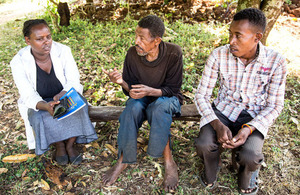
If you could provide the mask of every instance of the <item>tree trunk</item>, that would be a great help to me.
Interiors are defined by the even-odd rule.
[[[268,1],[263,1],[261,8],[262,11],[264,12],[267,19],[267,24],[266,29],[264,33],[263,37],[261,41],[264,44],[266,44],[266,40],[276,21],[280,15],[282,6],[283,6],[284,0],[266,0]]]
[[[267,24],[265,32],[261,41],[264,45],[265,45],[267,38],[270,32],[278,17],[280,16],[281,12],[281,8],[284,2],[284,0],[240,0],[238,1],[237,12],[243,9],[248,8],[250,7],[259,9],[263,11],[267,19]]]
[[[251,8],[255,8],[260,9],[261,0],[239,0],[238,3],[237,7],[237,11],[235,12],[238,12],[243,9],[253,7]]]
[[[89,106],[89,116],[91,120],[91,121],[95,122],[115,120],[118,120],[125,107],[123,106]],[[196,107],[195,104],[190,104],[186,105],[182,105],[181,108],[181,116],[179,117],[173,117],[173,120],[178,120],[183,121],[181,120],[188,121],[198,121],[200,120],[200,116]]]
[[[62,3],[60,2],[57,7],[57,10],[59,14],[60,18],[60,26],[69,26],[70,24],[70,13],[69,8],[67,3]]]

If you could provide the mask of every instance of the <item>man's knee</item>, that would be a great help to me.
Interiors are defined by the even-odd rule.
[[[245,149],[243,148],[242,150],[237,152],[237,154],[236,159],[238,163],[244,166],[247,166],[250,170],[251,171],[255,171],[262,163],[264,158],[262,153],[257,152],[254,150],[249,149]]]
[[[126,106],[121,116],[137,116],[141,115],[144,109],[144,106],[142,102],[137,100],[132,100],[134,101],[130,101],[130,103],[126,105]]]
[[[200,134],[198,138],[195,139],[195,144],[196,150],[198,155],[200,155],[204,153],[210,153],[217,152],[218,150],[218,145],[211,140],[212,139],[207,139],[207,137],[203,135]]]
[[[148,115],[151,114],[149,115],[155,116],[167,113],[167,114],[180,113],[180,104],[177,98],[175,97],[161,97],[159,98],[148,106],[147,111]]]

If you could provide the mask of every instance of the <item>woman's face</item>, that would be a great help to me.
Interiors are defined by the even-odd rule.
[[[52,39],[50,30],[47,26],[43,24],[39,24],[31,28],[31,33],[29,37],[25,37],[25,40],[27,44],[31,46],[33,55],[48,55],[50,52],[52,44]]]

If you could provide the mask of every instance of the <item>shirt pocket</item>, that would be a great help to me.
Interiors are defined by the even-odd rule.
[[[227,89],[228,89],[228,90],[232,88],[233,82],[233,75],[229,73],[222,73],[221,76],[221,86],[222,86]]]
[[[257,74],[254,81],[255,83],[255,90],[254,92],[255,96],[259,97],[264,98],[266,94],[268,83],[269,85],[269,76],[267,75],[258,74],[258,76]]]

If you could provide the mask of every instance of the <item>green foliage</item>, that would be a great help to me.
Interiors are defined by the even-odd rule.
[[[14,0],[0,0],[0,4],[5,3],[10,3]]]
[[[216,7],[222,6],[223,8],[227,8],[233,4],[237,4],[238,0],[222,0],[224,1],[220,1],[220,3],[216,3],[215,6]]]
[[[286,2],[289,6],[290,5],[292,4],[292,0],[285,0],[285,4]]]

